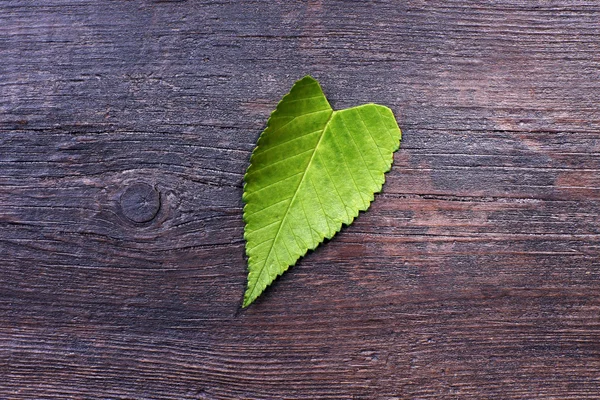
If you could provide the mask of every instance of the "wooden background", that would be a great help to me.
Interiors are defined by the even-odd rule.
[[[600,396],[600,6],[597,0],[419,1],[176,1],[3,0],[0,4],[0,399],[595,399]],[[281,278],[250,309],[240,310],[246,280],[242,217],[242,179],[251,151],[271,111],[295,80],[309,73],[318,78],[335,109],[376,101],[392,108],[405,135],[384,189],[369,211]]]

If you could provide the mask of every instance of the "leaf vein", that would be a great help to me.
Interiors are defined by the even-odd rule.
[[[254,191],[245,193],[248,196],[253,195],[262,191],[269,188],[270,187],[292,178],[303,173],[303,170],[299,172],[294,174],[287,177],[271,183]]]
[[[266,169],[274,166],[287,161],[296,157],[298,157],[302,155],[311,151],[313,149],[309,149],[293,155],[290,155],[280,160],[273,163],[271,163],[263,167],[253,171],[248,175],[251,175],[256,174]]]
[[[263,155],[268,152],[279,147],[284,145],[302,138],[321,131],[323,130],[321,129],[319,130],[318,130],[303,134],[286,141],[277,144],[264,150],[255,152],[255,155]]]
[[[319,113],[321,113],[327,111],[331,111],[331,108],[328,108],[324,109],[299,115],[294,117],[290,121],[274,130],[268,133],[269,135],[273,135],[277,133],[290,124],[296,120],[296,119]],[[265,131],[270,127],[269,125]]]
[[[248,252],[257,247],[263,244],[272,240],[274,240],[270,238],[268,239],[263,241],[259,243],[254,245],[254,246],[248,248],[247,250]]]
[[[268,224],[261,227],[249,230],[245,233],[248,234],[255,233],[265,229],[273,225],[279,221],[275,221],[273,222]]]
[[[377,184],[373,176],[369,167],[364,158],[363,154],[355,140],[353,136],[348,129],[346,124],[343,118],[341,118],[342,124],[344,124],[349,135],[351,139],[359,154],[361,159],[367,170],[372,181],[377,185]]]
[[[349,220],[351,219],[349,214],[347,210],[347,206],[344,200],[340,194],[336,184],[332,177],[331,176],[326,162],[322,162],[324,161],[319,157],[320,160],[323,165],[326,172],[335,190],[337,195],[344,207],[344,209]]]
[[[388,125],[386,124],[382,114],[381,113],[379,107],[376,107],[375,109],[383,126],[384,126]],[[389,129],[386,129],[386,131],[390,137],[390,138],[392,141],[393,144],[394,142],[395,144],[396,140],[391,134]]]
[[[385,165],[386,161],[386,160],[381,152],[381,151],[377,143],[373,137],[371,132],[364,120],[359,110],[357,113],[362,124],[367,132],[373,143],[377,149],[380,156]]]
[[[353,172],[352,171],[349,164],[343,151],[340,152],[340,153],[345,166],[348,172],[348,174],[351,178],[354,186],[361,199],[363,202],[365,201],[362,194],[362,191],[360,191],[357,184],[356,183]],[[337,145],[338,144],[337,139],[335,135],[332,135],[332,139],[336,144]]]
[[[243,217],[248,218],[258,213],[259,213],[284,202],[291,199],[291,197],[288,197],[288,198],[278,201],[277,202],[270,205],[261,209],[254,211],[251,213],[245,213]]]
[[[310,177],[308,179],[315,193],[317,200],[318,201],[324,216],[325,217],[325,221],[327,225],[328,233],[329,235],[331,232],[331,227],[329,223],[329,219],[331,219],[331,217],[327,215],[326,210],[324,207],[319,195],[316,187],[314,183]]]

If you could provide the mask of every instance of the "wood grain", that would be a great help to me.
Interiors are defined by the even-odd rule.
[[[283,399],[597,399],[600,392],[600,69],[600,4],[596,1],[369,1],[247,2],[7,0],[0,4],[0,380],[1,399]],[[300,262],[247,310],[240,310],[246,275],[241,211],[242,179],[252,148],[272,109],[297,78],[309,73],[320,80],[335,109],[373,101],[392,108],[405,135],[382,194],[356,222]]]

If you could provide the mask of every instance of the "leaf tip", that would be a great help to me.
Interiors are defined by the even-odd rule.
[[[244,297],[242,307],[243,309],[246,308],[255,300],[257,296],[252,296],[251,290],[249,286],[244,295]]]
[[[309,74],[308,74],[306,75],[297,82],[299,82],[305,80],[313,82],[313,81],[315,82],[319,82]]]

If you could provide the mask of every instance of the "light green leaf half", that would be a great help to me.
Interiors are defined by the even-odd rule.
[[[293,265],[310,249],[315,249],[324,239],[333,237],[344,224],[349,225],[360,211],[366,210],[385,181],[384,175],[391,167],[394,152],[399,148],[401,133],[391,110],[381,105],[367,104],[335,112],[329,104],[318,82],[308,75],[294,84],[290,92],[283,98],[269,118],[266,129],[261,134],[244,178],[245,182],[243,194],[246,248],[248,259],[248,284],[243,303],[244,308],[252,303],[274,279]]]

